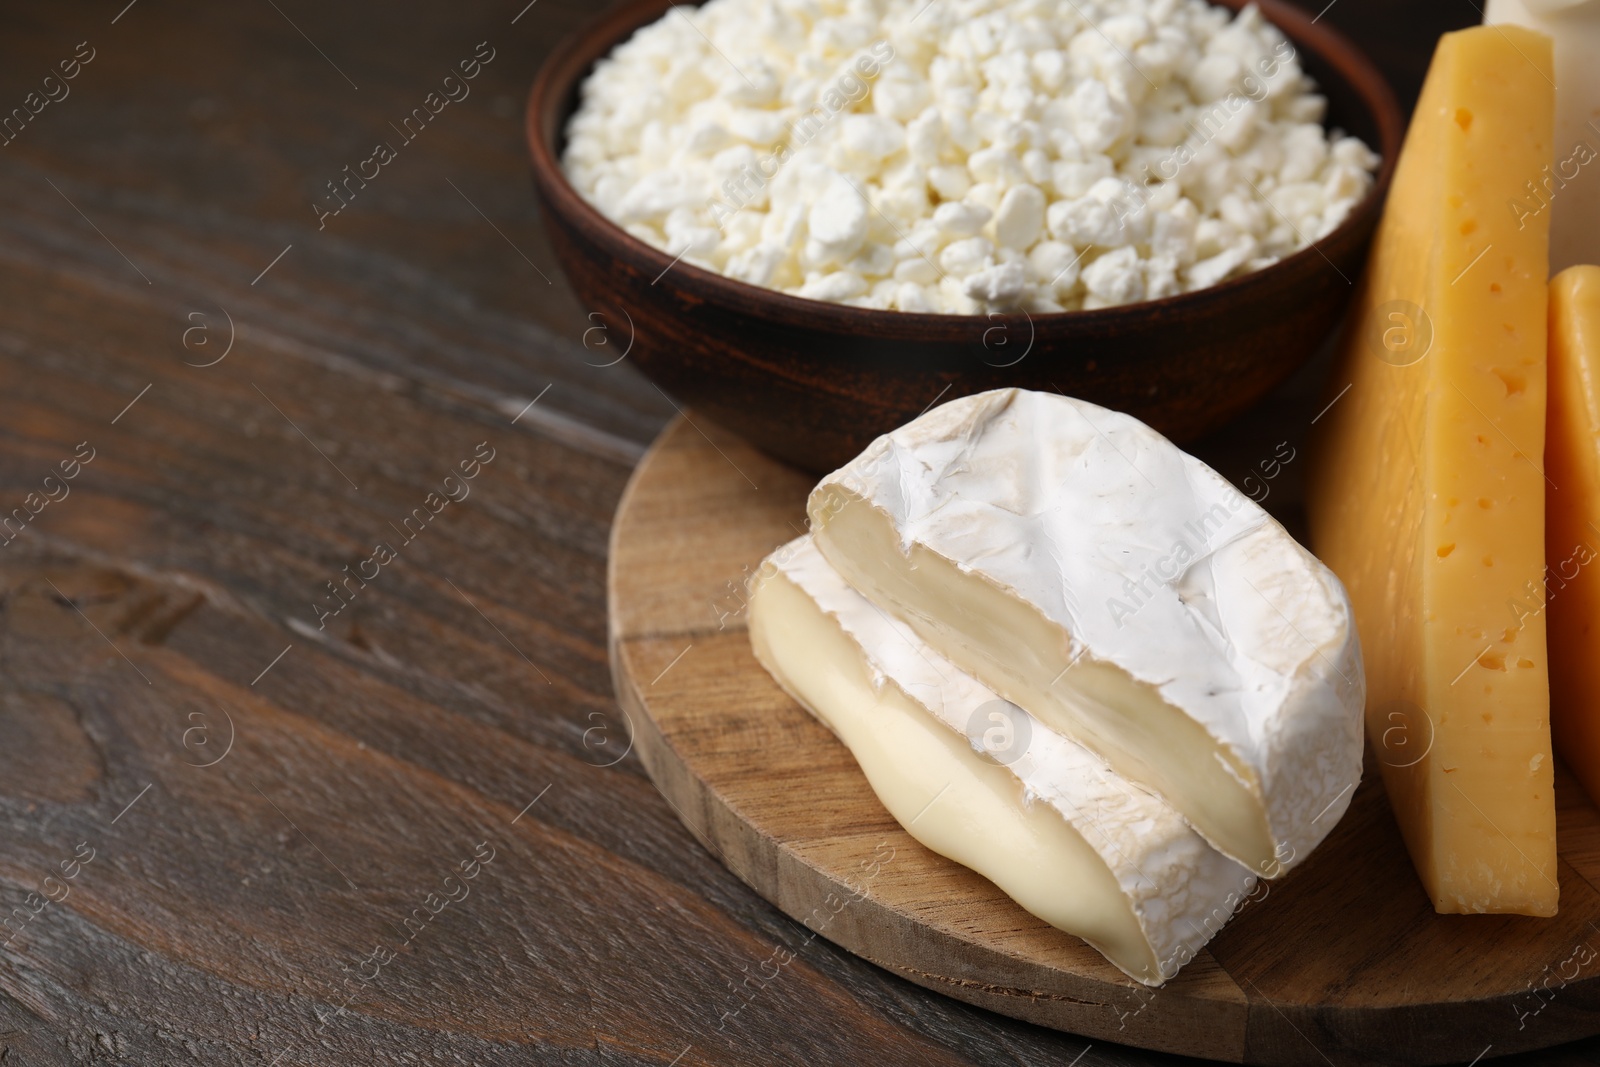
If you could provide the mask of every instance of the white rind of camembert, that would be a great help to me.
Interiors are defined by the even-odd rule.
[[[1306,856],[1344,814],[1360,776],[1365,685],[1350,604],[1338,579],[1256,504],[1212,470],[1133,417],[1057,395],[1007,388],[951,401],[878,440],[815,488],[807,505],[818,548],[848,582],[875,604],[900,616],[934,649],[1004,697],[1101,755],[1118,773],[1159,793],[1217,848],[1259,873],[1274,878]]]
[[[1044,728],[922,643],[910,628],[870,604],[831,567],[807,536],[785,545],[769,557],[751,587],[750,633],[757,656],[777,680],[848,745],[884,805],[922,844],[986,876],[1030,913],[1090,943],[1133,979],[1156,986],[1176,973],[1223,925],[1256,885],[1253,873],[1213,849],[1164,801],[1118,776],[1079,744]],[[983,754],[993,707],[1004,707],[1018,746],[1000,761]]]

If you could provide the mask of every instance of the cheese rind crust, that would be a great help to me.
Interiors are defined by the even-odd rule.
[[[814,489],[808,508],[819,549],[858,591],[905,619],[930,644],[987,685],[1095,751],[1121,773],[1165,797],[1214,846],[1268,878],[1302,860],[1342,816],[1361,774],[1363,671],[1352,615],[1339,581],[1260,508],[1217,474],[1132,417],[1055,394],[998,390],[951,401],[880,439]]]

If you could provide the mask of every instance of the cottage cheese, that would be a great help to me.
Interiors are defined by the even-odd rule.
[[[1360,140],[1323,130],[1324,101],[1301,70],[1292,45],[1251,6],[1236,15],[1197,0],[711,0],[698,8],[676,7],[597,63],[568,128],[563,167],[579,192],[631,234],[683,260],[740,280],[809,298],[873,308],[972,314],[1015,309],[1044,312],[1113,306],[1201,289],[1274,262],[1329,233],[1368,192],[1378,159]]]

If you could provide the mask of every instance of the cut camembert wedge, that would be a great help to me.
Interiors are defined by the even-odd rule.
[[[1132,417],[1054,394],[1001,389],[952,401],[881,438],[815,488],[807,505],[818,549],[858,592],[906,621],[934,650],[1052,728],[1086,745],[1125,777],[1158,793],[1218,849],[1261,875],[1273,878],[1302,858],[1326,835],[1348,806],[1361,772],[1362,668],[1351,611],[1338,580],[1259,507],[1211,470]]]
[[[1401,156],[1365,276],[1350,315],[1313,455],[1308,500],[1313,546],[1349,589],[1364,642],[1370,695],[1366,721],[1392,806],[1422,882],[1437,912],[1553,915],[1557,908],[1557,854],[1542,578],[1544,574],[1547,246],[1550,213],[1518,211],[1517,203],[1550,159],[1554,104],[1549,37],[1514,26],[1488,26],[1446,34],[1438,44]]]
[[[1009,708],[1009,726],[1021,740],[1002,762],[980,754],[986,709],[1001,703],[994,693],[922,643],[915,633],[855,593],[804,536],[772,553],[752,583],[749,623],[753,649],[766,669],[850,748],[879,799],[910,834],[929,848],[982,874],[1035,916],[1090,943],[1120,969],[1142,983],[1157,985],[1177,972],[1226,922],[1256,883],[1252,873],[1209,847],[1168,804],[1111,772],[1087,750]]]

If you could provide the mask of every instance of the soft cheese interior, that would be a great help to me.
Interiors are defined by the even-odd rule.
[[[1132,417],[1052,394],[1000,389],[948,403],[879,440],[814,490],[808,508],[818,549],[868,599],[903,618],[938,653],[1054,728],[1087,745],[1125,776],[1158,792],[1219,850],[1271,878],[1308,854],[1344,813],[1360,776],[1364,679],[1349,603],[1337,579],[1259,507],[1211,470]]]
[[[1004,764],[980,754],[987,718],[973,713],[997,703],[996,695],[922,642],[905,624],[883,613],[849,586],[805,536],[772,554],[752,586],[749,622],[753,649],[768,671],[848,745],[882,803],[910,834],[927,847],[982,874],[1033,915],[1088,942],[1134,979],[1156,985],[1177,972],[1227,920],[1256,881],[1249,871],[1209,847],[1169,805],[1114,773],[1088,751],[1012,709],[1013,726],[1026,741]]]

